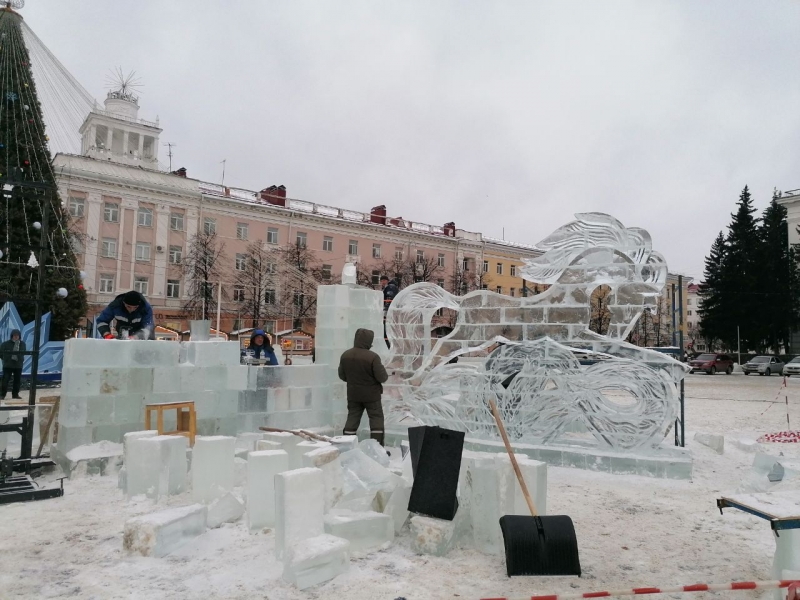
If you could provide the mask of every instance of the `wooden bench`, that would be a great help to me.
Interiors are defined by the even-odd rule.
[[[145,429],[149,430],[152,429],[151,413],[156,411],[156,428],[159,435],[181,435],[189,438],[189,445],[193,447],[196,435],[196,414],[193,400],[188,402],[179,402],[148,404],[145,407]],[[177,425],[177,429],[173,431],[164,431],[164,410],[177,410],[177,416],[176,421]]]

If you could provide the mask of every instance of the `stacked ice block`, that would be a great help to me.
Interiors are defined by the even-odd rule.
[[[337,370],[341,353],[352,347],[356,330],[360,328],[372,330],[376,336],[372,349],[383,357],[388,353],[383,338],[383,296],[381,291],[349,285],[325,285],[318,287],[317,306],[317,325],[315,341],[316,364],[329,366],[326,370],[326,381],[334,389],[333,398],[337,403],[333,415],[333,425],[337,431],[343,427],[346,418],[345,385],[338,379]]]
[[[59,440],[53,456],[57,459],[76,447],[104,440],[120,443],[125,433],[144,430],[144,408],[146,404],[193,401],[197,414],[197,427],[199,435],[231,435],[255,431],[263,425],[285,428],[331,425],[332,391],[325,387],[327,367],[321,365],[266,367],[248,367],[239,364],[239,345],[235,342],[169,342],[72,339],[66,341],[59,422]],[[165,429],[175,429],[175,413],[168,410],[165,414]]]

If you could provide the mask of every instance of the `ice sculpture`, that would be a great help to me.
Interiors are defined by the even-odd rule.
[[[555,443],[575,421],[580,421],[599,444],[620,450],[659,444],[674,422],[678,404],[676,385],[686,373],[685,365],[662,354],[623,342],[644,310],[654,310],[667,278],[667,264],[661,255],[653,251],[650,235],[640,228],[626,228],[612,216],[599,213],[576,214],[576,220],[558,229],[538,245],[543,255],[527,262],[521,273],[526,280],[550,286],[545,292],[531,297],[516,298],[481,290],[458,297],[431,283],[417,283],[399,292],[387,313],[386,326],[391,348],[388,365],[392,374],[390,412],[395,417],[409,414],[422,422],[463,430],[476,437],[497,437],[486,400],[495,396],[515,439],[537,443]],[[603,336],[589,331],[591,294],[601,284],[609,287],[610,334]],[[453,332],[431,344],[431,321],[435,312],[443,308],[456,312]],[[605,359],[583,370],[573,351],[579,349]],[[449,361],[461,355],[477,353],[487,357],[479,363],[453,364]]]

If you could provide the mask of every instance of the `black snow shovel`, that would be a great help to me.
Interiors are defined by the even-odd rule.
[[[504,541],[507,570],[507,576],[581,576],[577,541],[573,523],[570,517],[565,515],[547,516],[539,516],[531,498],[513,452],[494,400],[490,399],[489,403],[525,499],[532,516],[506,515],[499,519]]]

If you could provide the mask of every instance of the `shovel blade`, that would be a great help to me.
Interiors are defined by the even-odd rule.
[[[570,517],[563,515],[534,517],[530,516],[506,515],[499,520],[504,540],[508,576],[581,576],[577,541],[573,523]]]

